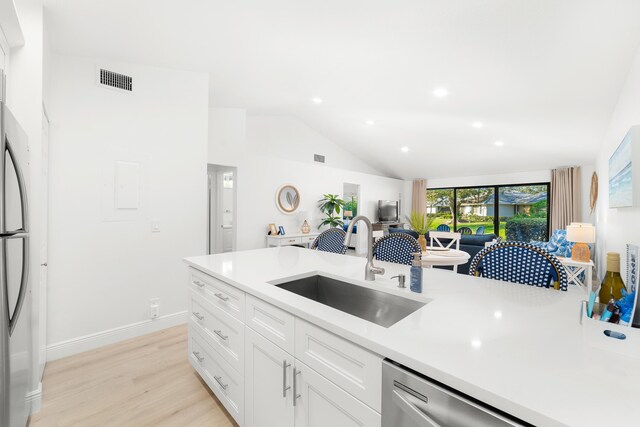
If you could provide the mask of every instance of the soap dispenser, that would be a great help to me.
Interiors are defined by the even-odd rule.
[[[423,274],[421,258],[422,254],[419,252],[415,253],[412,253],[413,257],[412,264],[410,271],[410,290],[413,292],[422,293],[422,274]]]

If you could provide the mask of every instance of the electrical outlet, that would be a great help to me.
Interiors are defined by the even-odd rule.
[[[151,232],[157,233],[160,232],[161,227],[160,220],[156,219],[152,219],[151,222]]]
[[[151,299],[150,300],[150,317],[151,319],[155,319],[159,317],[160,315],[160,299],[158,298],[153,298]]]

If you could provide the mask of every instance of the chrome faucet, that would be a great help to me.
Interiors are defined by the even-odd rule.
[[[365,270],[365,280],[374,282],[376,273],[381,275],[385,272],[384,268],[373,266],[373,236],[372,223],[366,216],[358,215],[350,221],[344,240],[344,245],[348,246],[352,233],[354,225],[359,221],[364,221],[367,226],[368,233],[367,234],[367,262]]]

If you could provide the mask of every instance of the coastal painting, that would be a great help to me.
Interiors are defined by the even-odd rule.
[[[634,133],[629,131],[622,142],[609,160],[609,207],[613,208],[633,206],[632,145],[632,138]]]

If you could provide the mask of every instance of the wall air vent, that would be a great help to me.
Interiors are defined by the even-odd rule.
[[[98,81],[100,85],[105,86],[112,88],[129,92],[133,92],[132,77],[101,68],[98,69],[99,72]]]
[[[325,163],[325,157],[324,155],[314,154],[314,161],[317,162],[321,163]]]

